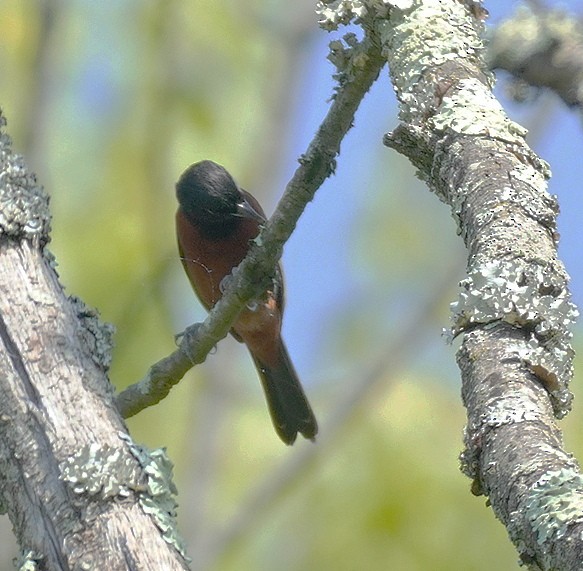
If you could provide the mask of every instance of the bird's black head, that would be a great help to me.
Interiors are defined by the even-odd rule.
[[[210,236],[228,235],[236,226],[238,222],[239,205],[244,201],[241,191],[231,176],[225,168],[209,160],[205,160],[194,164],[187,168],[180,177],[176,185],[176,192],[179,204],[186,217],[206,234]]]

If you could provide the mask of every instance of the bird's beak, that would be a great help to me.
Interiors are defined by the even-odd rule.
[[[243,198],[241,202],[237,204],[237,211],[235,215],[242,218],[252,219],[264,223],[265,221],[265,217],[255,210],[251,204],[244,198]]]

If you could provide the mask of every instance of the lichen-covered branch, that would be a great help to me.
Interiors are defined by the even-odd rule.
[[[174,489],[170,479],[171,469],[162,451],[152,453],[133,444],[113,404],[113,392],[106,375],[111,349],[110,328],[100,323],[96,315],[79,300],[66,298],[45,246],[49,239],[50,216],[47,196],[20,157],[12,152],[10,140],[4,131],[5,121],[0,113],[0,395],[0,508],[9,516],[22,551],[19,569],[187,569],[183,548],[176,531]]]
[[[488,44],[488,62],[492,69],[504,69],[513,75],[517,82],[516,96],[523,99],[524,85],[552,89],[568,106],[578,106],[580,111],[583,101],[583,25],[579,18],[568,14],[562,9],[550,9],[542,6],[534,10],[526,6],[520,6],[514,15],[494,28],[490,34]]]
[[[219,340],[227,335],[233,322],[243,307],[263,290],[280,257],[285,243],[293,231],[304,209],[324,180],[334,172],[336,158],[343,138],[352,125],[355,113],[363,97],[377,77],[384,63],[374,31],[370,28],[361,42],[350,36],[345,45],[334,41],[330,58],[338,67],[338,85],[329,111],[316,133],[305,154],[300,157],[299,166],[288,184],[283,196],[270,220],[266,224],[248,256],[234,272],[221,299],[214,307],[205,321],[188,329],[184,335],[179,349],[151,367],[144,379],[127,388],[118,395],[116,401],[121,414],[127,418],[160,401],[194,364],[202,363],[209,352]]]
[[[577,313],[570,299],[567,274],[557,256],[556,201],[545,189],[550,169],[526,146],[524,129],[509,120],[491,92],[493,80],[483,59],[482,19],[486,16],[479,3],[454,0],[381,1],[339,0],[321,5],[328,26],[374,17],[399,102],[401,125],[385,138],[385,143],[408,157],[434,193],[450,206],[459,231],[468,249],[468,273],[453,309],[451,336],[464,336],[458,359],[462,373],[463,397],[468,413],[462,468],[474,481],[473,491],[487,495],[496,514],[506,526],[524,561],[534,569],[580,570],[583,550],[583,482],[576,463],[562,448],[561,435],[554,420],[568,412],[571,398],[567,387],[572,374],[571,325]]]

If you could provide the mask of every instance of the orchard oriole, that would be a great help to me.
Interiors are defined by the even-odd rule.
[[[246,256],[252,240],[256,238],[266,220],[264,212],[256,199],[238,186],[225,168],[211,161],[206,160],[194,164],[185,170],[177,182],[176,189],[179,206],[176,216],[178,245],[182,263],[195,293],[207,310],[211,309],[221,296],[221,282]],[[281,324],[284,305],[284,295],[281,269],[278,264],[271,285],[260,299],[254,301],[244,308],[233,325],[231,333],[238,341],[246,344],[259,374],[275,430],[285,444],[293,444],[299,431],[307,439],[313,440],[318,431],[317,422],[299,381],[281,336]]]

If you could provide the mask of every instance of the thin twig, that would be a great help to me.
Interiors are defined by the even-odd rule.
[[[231,325],[247,302],[257,296],[279,260],[284,244],[292,233],[305,207],[326,178],[334,172],[335,162],[343,138],[352,125],[355,113],[362,99],[378,76],[384,64],[378,42],[366,34],[364,39],[351,50],[353,64],[350,78],[343,75],[329,111],[304,155],[299,158],[300,163],[272,217],[266,224],[247,257],[234,272],[221,300],[216,304],[205,321],[187,329],[178,350],[153,365],[143,379],[124,390],[116,397],[116,404],[123,417],[127,418],[161,401],[193,365],[203,362],[209,352],[229,331]]]

